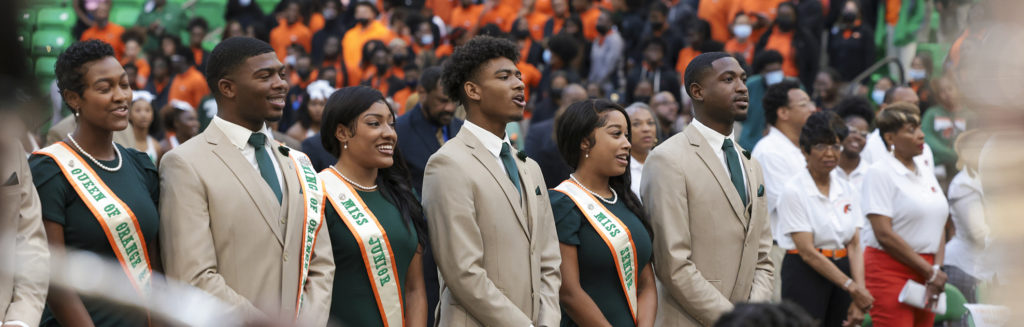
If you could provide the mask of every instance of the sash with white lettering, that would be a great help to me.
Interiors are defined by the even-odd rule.
[[[130,208],[101,180],[93,169],[73,150],[65,142],[58,142],[36,152],[51,158],[57,163],[66,178],[78,195],[93,214],[102,228],[118,260],[136,291],[144,297],[149,293],[151,284],[151,268],[146,245],[138,220]]]
[[[630,312],[635,323],[637,316],[637,290],[636,283],[637,277],[635,245],[629,230],[622,222],[594,197],[573,181],[567,179],[554,189],[563,193],[573,200],[583,213],[587,220],[603,239],[610,250],[615,261],[620,282],[630,308]]]
[[[295,314],[297,318],[303,302],[304,287],[307,280],[312,253],[317,241],[317,237],[323,221],[323,185],[313,167],[309,158],[304,154],[298,151],[289,151],[289,156],[295,165],[296,174],[299,179],[302,190],[304,209],[304,216],[302,228],[303,237],[301,253],[299,281]]]
[[[384,326],[400,327],[404,325],[404,312],[401,288],[398,282],[396,268],[395,257],[386,232],[377,219],[349,183],[345,181],[332,169],[326,169],[319,174],[324,183],[328,194],[328,198],[359,244],[364,263]]]

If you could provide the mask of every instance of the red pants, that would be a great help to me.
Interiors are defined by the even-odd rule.
[[[873,326],[880,327],[885,327],[889,326],[902,327],[912,326],[917,327],[929,327],[933,325],[935,316],[931,311],[919,309],[898,302],[898,296],[908,279],[912,279],[920,283],[924,284],[928,276],[921,276],[892,257],[885,251],[871,247],[866,247],[865,254],[865,286],[875,300],[873,307],[870,311]],[[934,263],[934,254],[918,254],[930,263]]]

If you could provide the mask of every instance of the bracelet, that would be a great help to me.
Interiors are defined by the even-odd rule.
[[[940,270],[940,266],[938,265],[933,265],[932,268],[932,272],[931,276],[928,280],[927,283],[932,283],[937,277],[938,273]]]
[[[843,288],[849,290],[850,285],[851,285],[855,282],[851,279],[849,279],[844,283]]]

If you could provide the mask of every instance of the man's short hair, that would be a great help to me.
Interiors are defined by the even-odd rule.
[[[207,63],[206,74],[208,87],[215,96],[221,95],[218,86],[219,80],[223,78],[235,70],[245,62],[249,58],[267,53],[273,53],[274,49],[266,42],[254,38],[244,37],[232,37],[219,43],[210,54]]]
[[[911,87],[903,85],[895,85],[886,91],[883,99],[883,103],[886,104],[891,104],[895,102],[895,93],[899,90],[904,88],[909,89],[912,91],[914,90]]]
[[[686,67],[684,75],[684,88],[688,96],[693,97],[690,87],[693,83],[698,83],[699,81],[708,70],[712,69],[712,63],[717,60],[728,57],[732,57],[728,53],[722,52],[709,52],[698,55]]]
[[[775,50],[766,50],[760,52],[755,55],[752,64],[753,74],[763,74],[765,67],[771,64],[777,63],[782,64],[784,61],[782,54]]]
[[[470,80],[479,68],[489,60],[497,58],[506,58],[517,63],[519,59],[519,52],[515,43],[507,39],[484,36],[477,36],[462,46],[457,48],[444,65],[442,84],[448,96],[457,103],[465,102],[466,96],[463,86],[465,82]]]
[[[775,125],[778,118],[778,109],[789,104],[789,91],[795,89],[800,89],[800,85],[799,82],[792,80],[783,80],[785,81],[769,86],[767,89],[763,99],[763,106],[765,113],[766,122],[771,125]]]
[[[551,54],[557,56],[567,64],[570,61],[574,60],[579,54],[579,50],[577,42],[571,35],[564,33],[560,33],[551,37],[548,44]]]
[[[437,66],[432,66],[427,68],[421,73],[419,81],[419,85],[423,87],[426,92],[433,92],[434,89],[438,87],[438,82],[441,78],[442,74],[442,68]]]

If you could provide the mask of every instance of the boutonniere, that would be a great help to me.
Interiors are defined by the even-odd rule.
[[[525,162],[527,158],[527,156],[524,151],[521,151],[517,152],[517,154],[518,159],[519,159],[523,162]]]
[[[290,148],[289,148],[284,145],[279,145],[278,149],[281,154],[285,156],[289,156],[289,154]]]
[[[751,158],[751,155],[749,151],[745,150],[743,150],[742,153],[748,160]]]

